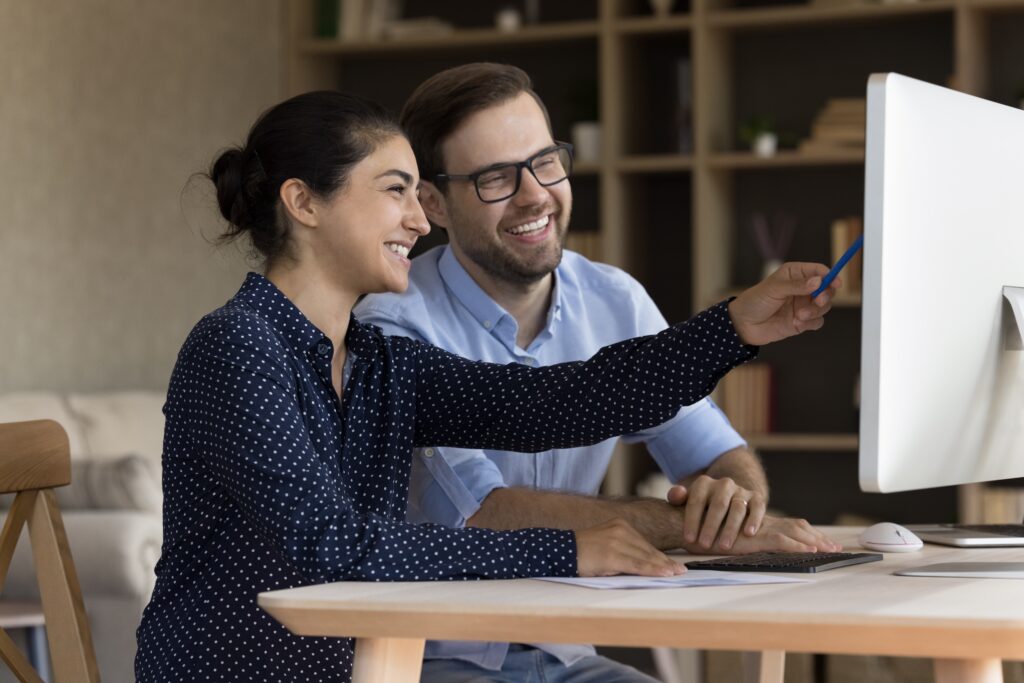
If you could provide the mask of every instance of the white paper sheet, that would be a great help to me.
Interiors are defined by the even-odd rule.
[[[573,578],[557,577],[537,577],[541,580],[598,589],[624,589],[669,588],[704,586],[793,583],[806,582],[810,579],[766,574],[755,572],[732,572],[705,570],[690,570],[680,576],[672,577],[649,577],[629,575],[620,575],[608,577]]]

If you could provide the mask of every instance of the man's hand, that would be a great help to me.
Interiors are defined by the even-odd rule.
[[[815,291],[829,270],[824,265],[808,263],[785,263],[769,277],[738,295],[728,306],[729,313],[737,333],[743,343],[751,345],[762,345],[781,340],[809,330],[818,330],[824,323],[823,316],[831,309],[831,300],[842,282],[837,277],[827,289],[812,300],[809,295]]]
[[[620,517],[576,532],[577,548],[577,572],[580,577],[607,576],[619,574],[630,574],[665,577],[679,575],[685,572],[685,567],[674,561],[653,546],[630,525]]]
[[[674,486],[668,492],[667,499],[670,504],[685,506],[685,514],[683,528],[683,538],[686,544],[696,544],[707,551],[714,543],[726,550],[731,549],[741,532],[748,536],[754,536],[759,529],[766,513],[767,501],[761,493],[741,487],[728,477],[716,479],[707,475],[700,475],[688,487],[680,485]]]
[[[690,508],[695,493],[682,486],[673,486],[668,493],[668,503],[685,507],[684,524],[684,548],[691,553],[740,554],[765,551],[810,552],[820,551],[833,552],[840,551],[842,547],[803,519],[773,517],[765,514],[763,502],[743,505],[733,502],[738,499],[763,500],[760,494],[746,490],[725,479],[715,480],[708,477],[702,477],[694,482],[716,502],[716,510],[722,510],[722,499],[732,491],[727,507],[729,515],[725,525],[714,525],[710,532],[706,523],[700,530],[700,535],[691,537],[689,530],[698,526],[703,517],[706,522],[712,508],[697,504]],[[756,505],[759,510],[755,523],[752,510]],[[744,533],[736,533],[742,524]],[[705,478],[712,479],[710,483],[700,481]],[[750,528],[755,528],[756,532],[750,533]],[[730,529],[730,536],[724,533]]]

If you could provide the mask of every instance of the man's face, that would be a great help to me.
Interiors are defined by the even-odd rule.
[[[479,199],[472,181],[454,180],[449,182],[445,198],[449,238],[453,249],[463,262],[467,260],[492,277],[509,283],[530,283],[538,281],[553,271],[560,261],[563,243],[570,219],[572,200],[569,180],[543,187],[527,169],[522,169],[519,191],[511,198],[494,203],[484,203]],[[530,93],[522,93],[514,99],[476,113],[464,122],[444,143],[445,173],[455,175],[470,174],[498,163],[521,162],[554,145],[544,114]]]

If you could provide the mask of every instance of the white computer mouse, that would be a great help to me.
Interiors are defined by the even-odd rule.
[[[886,522],[881,522],[866,528],[859,537],[860,545],[868,549],[883,552],[910,552],[920,550],[923,546],[922,540],[909,530],[897,524]]]

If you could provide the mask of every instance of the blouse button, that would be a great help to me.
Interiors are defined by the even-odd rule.
[[[328,356],[330,352],[330,346],[327,342],[322,342],[318,345],[317,350],[318,354],[322,356]]]
[[[424,450],[424,455],[427,457],[433,457],[435,453],[434,449],[432,448],[428,448]]]

